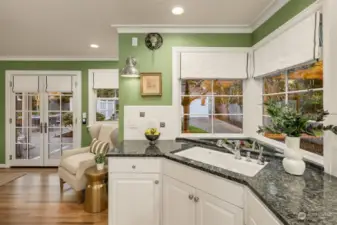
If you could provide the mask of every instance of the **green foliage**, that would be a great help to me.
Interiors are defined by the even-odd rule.
[[[66,127],[68,126],[72,126],[73,124],[73,113],[71,112],[66,112],[68,113],[63,113],[62,116],[62,125]]]
[[[106,163],[105,162],[105,158],[107,157],[103,154],[101,153],[97,153],[99,154],[96,154],[95,159],[96,164]]]
[[[300,109],[298,113],[294,108],[284,104],[277,103],[277,102],[270,101],[264,104],[266,105],[268,115],[271,117],[271,125],[265,126],[259,126],[258,133],[263,133],[265,132],[277,134],[284,134],[290,137],[300,137],[302,133],[314,136],[321,136],[324,130],[332,130],[333,126],[324,126],[322,122],[325,116],[329,114],[327,111],[319,110],[315,114],[311,113],[302,113]]]
[[[105,119],[105,115],[101,113],[97,112],[96,113],[96,121],[104,121]]]

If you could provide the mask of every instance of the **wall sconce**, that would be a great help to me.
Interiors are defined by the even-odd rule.
[[[121,76],[124,77],[140,77],[140,75],[138,69],[137,70],[136,65],[137,63],[135,58],[130,56],[130,57],[127,58],[125,67],[121,70]]]

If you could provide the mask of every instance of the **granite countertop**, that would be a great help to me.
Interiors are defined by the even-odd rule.
[[[164,141],[159,141],[155,146],[149,146],[148,141],[124,141],[116,148],[108,152],[107,157],[164,157],[169,159],[210,173],[248,186],[273,213],[286,225],[337,225],[337,178],[325,174],[322,169],[307,163],[307,168],[303,176],[294,176],[286,173],[282,166],[281,159],[276,156],[267,158],[268,164],[257,174],[253,177],[250,177],[207,164],[191,160],[174,154],[174,153],[197,145],[220,150],[214,144],[201,141],[188,142],[170,141],[172,140]],[[299,213],[305,213],[306,217],[303,220],[298,218]]]

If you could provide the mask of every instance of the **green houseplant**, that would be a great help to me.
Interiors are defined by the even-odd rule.
[[[106,156],[104,154],[100,153],[98,153],[97,155],[96,153],[95,159],[97,170],[103,170],[104,168],[105,160]]]
[[[290,106],[285,104],[281,104],[273,101],[270,101],[264,104],[266,108],[267,112],[271,119],[271,124],[263,126],[259,126],[258,133],[266,133],[283,134],[287,136],[285,142],[287,147],[284,151],[285,158],[283,160],[283,166],[286,171],[291,174],[298,175],[302,175],[305,170],[305,164],[303,160],[303,157],[300,151],[300,138],[302,134],[307,134],[313,136],[322,136],[325,130],[330,130],[334,131],[334,126],[330,125],[325,127],[322,122],[329,113],[327,111],[319,110],[315,113],[304,113],[301,109],[297,111],[297,110]]]

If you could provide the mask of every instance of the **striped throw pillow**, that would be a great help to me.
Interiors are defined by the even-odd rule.
[[[96,154],[100,153],[104,155],[108,152],[109,148],[109,143],[105,142],[103,142],[95,138],[94,138],[91,143],[90,147],[90,151],[91,153]]]

